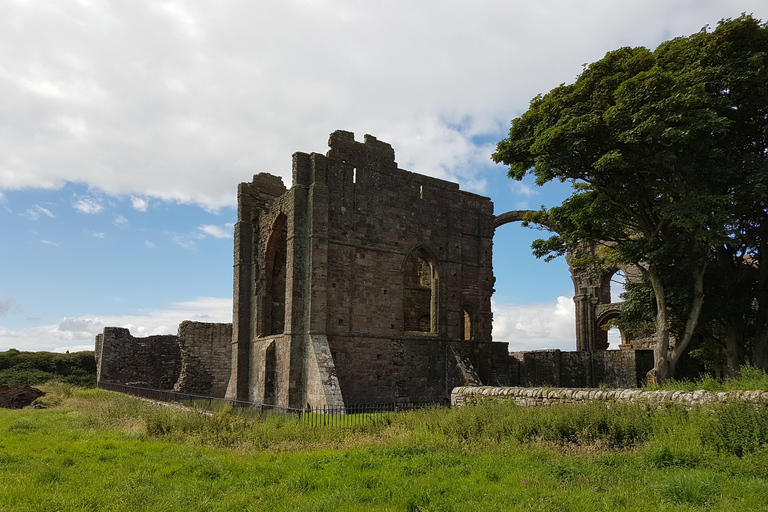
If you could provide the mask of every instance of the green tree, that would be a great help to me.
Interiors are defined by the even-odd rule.
[[[675,365],[696,332],[705,299],[705,274],[723,250],[749,252],[763,275],[762,289],[757,298],[766,324],[765,264],[759,265],[765,253],[766,182],[768,175],[768,27],[749,15],[719,22],[717,29],[669,40],[653,51],[643,48],[619,48],[584,69],[573,84],[563,85],[533,99],[527,112],[513,121],[508,137],[498,144],[492,160],[509,165],[509,176],[518,180],[533,173],[539,186],[555,179],[572,182],[576,192],[560,206],[530,215],[529,220],[554,230],[558,234],[533,244],[536,256],[556,257],[584,242],[605,244],[600,256],[607,262],[637,265],[653,288],[656,330],[655,366],[649,376],[663,380],[674,376]],[[687,295],[688,299],[677,311],[682,327],[672,344],[670,296]]]

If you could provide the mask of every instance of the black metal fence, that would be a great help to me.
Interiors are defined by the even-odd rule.
[[[367,404],[360,404],[341,406],[297,409],[262,403],[198,395],[168,390],[159,390],[112,383],[99,382],[98,387],[109,391],[113,391],[162,402],[175,403],[199,410],[217,412],[227,410],[240,416],[258,420],[265,420],[272,418],[290,421],[295,421],[308,426],[356,426],[386,421],[387,415],[396,412],[434,407],[450,407],[449,401],[437,403],[432,402]]]

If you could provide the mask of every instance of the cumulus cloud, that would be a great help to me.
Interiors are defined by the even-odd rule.
[[[511,304],[502,304],[492,301],[493,320],[493,341],[509,342],[510,351],[548,349],[575,350],[576,346],[575,329],[575,308],[572,298],[561,296],[554,302],[515,305]]]
[[[234,224],[230,223],[226,223],[223,227],[215,225],[203,225],[198,227],[198,229],[207,235],[212,236],[216,238],[233,238],[233,230]]]
[[[126,226],[129,222],[127,218],[121,215],[115,218],[115,223],[118,225]]]
[[[337,128],[355,131],[359,141],[366,132],[393,144],[401,167],[426,174],[458,180],[465,188],[483,193],[482,171],[490,168],[491,142],[504,135],[510,119],[524,111],[531,97],[577,77],[582,63],[597,60],[607,51],[622,46],[649,46],[745,11],[768,18],[765,0],[608,2],[581,0],[556,4],[518,0],[489,0],[481,3],[456,0],[362,2],[289,0],[263,3],[238,0],[224,3],[90,2],[62,0],[55,2],[12,2],[4,6],[0,27],[5,47],[14,49],[4,57],[0,104],[6,124],[16,127],[0,141],[0,181],[6,189],[59,187],[66,181],[84,183],[109,194],[194,203],[211,209],[234,204],[232,186],[257,172],[273,172],[290,182],[291,154],[296,151],[324,151],[328,133]]]
[[[168,309],[140,311],[133,315],[111,316],[84,315],[79,317],[66,317],[61,319],[60,323],[15,330],[0,327],[0,351],[12,348],[35,351],[41,350],[63,352],[67,350],[93,350],[95,335],[103,331],[103,327],[110,326],[128,328],[134,336],[140,337],[158,334],[176,334],[179,323],[186,320],[220,323],[229,323],[232,319],[232,298],[223,298],[204,297],[184,302],[172,303]]]
[[[147,248],[153,248],[156,246],[150,241],[145,241],[144,243]]]
[[[131,199],[132,207],[138,211],[142,212],[146,212],[147,211],[148,203],[145,199],[137,197],[132,197]]]
[[[86,197],[77,199],[73,204],[73,208],[82,213],[89,214],[97,214],[103,211],[104,207],[97,199],[93,198]]]

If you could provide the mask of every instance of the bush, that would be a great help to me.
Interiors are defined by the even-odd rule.
[[[758,404],[736,401],[714,405],[711,411],[712,416],[708,426],[702,433],[702,441],[704,445],[712,447],[718,451],[734,454],[740,457],[748,453],[754,452],[768,445],[768,404]]]
[[[0,385],[26,384],[31,385],[39,385],[51,380],[55,380],[82,387],[94,387],[96,383],[96,364],[93,351],[87,351],[64,354],[47,352],[21,352],[15,349],[11,349],[5,352],[0,352]]]

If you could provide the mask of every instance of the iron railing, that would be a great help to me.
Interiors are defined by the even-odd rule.
[[[177,403],[194,409],[215,412],[228,410],[240,416],[258,420],[265,420],[269,418],[278,418],[290,421],[295,421],[308,426],[356,426],[386,421],[386,415],[396,412],[436,407],[450,407],[450,402],[398,402],[375,404],[357,404],[334,407],[307,407],[303,409],[292,408],[262,403],[199,395],[169,390],[161,390],[104,382],[99,382],[98,387],[105,390],[118,392],[160,402]]]

